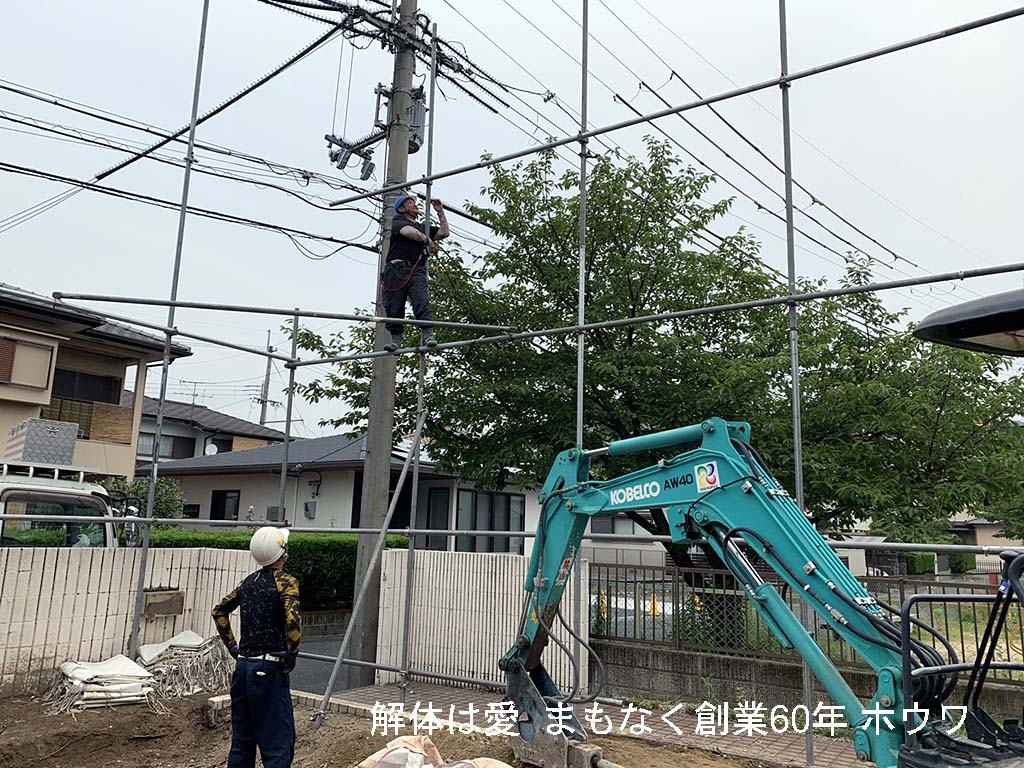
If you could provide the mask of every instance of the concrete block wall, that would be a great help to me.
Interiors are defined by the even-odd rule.
[[[780,704],[790,709],[803,703],[802,688],[802,669],[798,659],[788,660],[777,658],[742,658],[677,650],[664,647],[594,640],[592,646],[603,662],[607,677],[604,695],[634,697],[665,702],[683,702],[691,704],[750,701],[765,704],[769,709]],[[987,683],[983,690],[982,705],[995,718],[1021,717],[1024,704],[1024,685]],[[873,671],[862,668],[847,667],[840,670],[851,689],[863,702],[869,702],[877,689],[877,677]],[[829,706],[834,703],[825,691],[816,685],[812,699],[814,707],[819,703]],[[946,702],[952,706],[962,705],[963,675],[960,690],[954,692]]]
[[[141,551],[136,549],[4,548],[0,550],[0,697],[39,692],[48,686],[61,663],[70,660],[97,662],[127,651]],[[151,550],[145,588],[182,589],[185,593],[184,611],[181,615],[143,620],[141,643],[161,642],[188,628],[206,637],[216,632],[209,614],[215,604],[247,574],[251,565],[247,551],[195,549],[155,549]]]

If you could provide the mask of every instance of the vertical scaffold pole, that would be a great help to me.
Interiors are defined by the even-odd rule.
[[[280,473],[279,498],[279,508],[283,523],[287,523],[287,516],[285,512],[289,454],[289,446],[291,439],[292,418],[295,383],[295,368],[290,366],[289,371],[288,391],[286,403],[285,433],[281,468]],[[297,313],[293,316],[292,327],[292,335],[291,356],[293,360],[297,358],[299,326],[299,317]],[[297,505],[293,513],[293,523],[298,523]]]
[[[404,615],[402,622],[401,679],[400,683],[401,703],[404,709],[409,681],[412,609],[415,586],[416,521],[417,517],[419,492],[420,451],[416,450],[413,466],[413,470],[410,501],[409,540],[406,563]],[[421,351],[419,358],[419,365],[417,395],[417,419],[425,419],[427,414],[424,405],[424,390],[426,365],[425,356]],[[426,527],[429,528],[429,506],[427,512],[428,523]]]
[[[588,140],[581,137],[580,146],[579,228],[578,301],[578,323],[581,327],[585,322],[586,272],[587,181]],[[588,91],[589,0],[582,0],[581,53],[581,94],[580,131],[581,135],[587,131]],[[577,336],[576,427],[576,446],[584,448],[584,377],[585,355],[585,332],[580,331]],[[572,624],[576,635],[582,637],[581,622],[582,588],[580,568],[573,568],[573,599]],[[577,641],[574,645],[574,659],[581,681],[586,681],[588,677],[580,666],[581,658],[580,645]]]
[[[210,0],[204,0],[201,21],[188,142],[184,168],[183,183],[171,284],[170,299],[173,303],[177,298],[194,147]],[[163,360],[148,491],[145,515],[149,518],[155,517],[156,484],[168,380],[175,315],[175,306],[171,304],[168,309],[163,355]],[[142,612],[152,526],[144,524],[142,532],[141,554],[136,585],[136,595],[128,651],[129,658],[134,659],[139,645]]]
[[[790,356],[791,360],[792,421],[794,452],[796,502],[801,511],[805,511],[802,453],[802,431],[800,385],[798,318],[796,302],[788,304]],[[789,82],[781,84],[786,214],[786,228],[788,287],[790,295],[796,294],[796,275],[794,229],[793,183],[789,88]],[[785,0],[779,0],[779,29],[781,76],[788,76],[788,50]],[[805,660],[802,664],[802,686],[803,704],[813,713],[813,682],[809,665]],[[809,768],[814,765],[814,746],[812,729],[808,728],[806,732],[806,763]],[[800,599],[800,611],[802,623],[807,626],[809,619],[809,611],[806,602]]]

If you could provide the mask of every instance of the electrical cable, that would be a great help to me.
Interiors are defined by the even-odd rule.
[[[866,182],[829,155],[808,139],[794,129],[792,133],[827,161],[858,183],[873,193],[893,208],[938,236],[988,264],[993,263],[980,254],[946,235],[912,214],[877,189]],[[698,50],[667,25],[663,19],[654,13],[639,0],[632,1],[683,45],[736,88],[739,84],[707,58]],[[751,94],[747,94],[748,98],[763,111],[779,122],[779,117]],[[819,199],[817,202],[827,208]],[[854,229],[853,224],[846,222]],[[880,247],[886,247],[879,243]],[[839,218],[839,214],[834,214]]]
[[[88,182],[31,168],[0,162],[0,171],[76,185],[94,192],[164,208],[178,209],[181,205],[172,201]],[[376,249],[365,244],[341,240],[328,236],[313,234],[305,231],[217,211],[187,205],[186,211],[193,215],[281,233],[287,236],[309,239],[338,244],[344,247],[352,247],[376,253]],[[351,257],[345,256],[354,261],[359,261]]]

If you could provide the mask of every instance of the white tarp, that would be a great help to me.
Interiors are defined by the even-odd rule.
[[[445,763],[437,748],[427,736],[402,736],[391,741],[385,747],[359,763],[355,768],[511,768],[513,767],[501,761],[489,758],[480,758],[452,763]]]
[[[61,678],[47,696],[53,712],[71,711],[86,708],[146,702],[153,692],[153,674],[123,655],[118,655],[101,662],[92,663],[69,661],[61,665]]]

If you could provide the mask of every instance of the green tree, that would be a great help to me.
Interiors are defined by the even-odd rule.
[[[178,481],[170,478],[157,478],[154,516],[160,518],[167,518],[178,519],[183,517],[184,494]],[[124,477],[115,477],[106,479],[101,483],[107,490],[113,494],[125,495],[136,500],[128,503],[139,506],[139,514],[144,516],[146,512],[145,506],[148,496],[149,480],[148,476],[136,479],[129,483]]]
[[[1019,411],[1023,384],[1003,360],[918,343],[874,294],[800,305],[800,327],[807,507],[821,529],[836,528],[866,518],[894,537],[936,540],[952,512],[985,504],[1008,512],[1002,518],[1019,527],[1024,514],[1012,512],[1021,487],[1010,467],[1019,452],[1018,430],[1008,419]],[[777,476],[792,488],[793,468],[786,308],[772,307],[596,330],[586,335],[584,444],[592,447],[626,437],[697,422],[711,415],[752,422],[754,442]],[[758,244],[740,230],[709,250],[697,245],[732,202],[704,203],[711,179],[683,166],[662,143],[651,140],[645,158],[610,155],[597,159],[588,183],[587,320],[593,322],[765,298],[785,293],[778,277],[758,257]],[[508,481],[539,486],[557,452],[575,443],[576,336],[572,333],[515,343],[467,346],[430,359],[426,391],[431,456],[444,468],[492,488]],[[473,255],[455,244],[434,262],[431,288],[436,317],[532,329],[573,325],[576,316],[578,198],[576,173],[555,174],[551,152],[511,167],[494,169],[483,193],[491,205],[468,206],[505,245]],[[371,363],[357,360],[299,389],[309,401],[341,399],[348,410],[330,423],[358,434],[366,427]],[[414,422],[416,358],[399,357],[395,434],[409,434]],[[324,356],[366,350],[370,345],[369,328],[325,338],[302,330],[300,347]],[[651,460],[649,456],[596,462],[597,476],[618,475]],[[846,281],[865,283],[871,261],[851,253]],[[801,291],[822,286],[822,282],[801,281]],[[473,336],[446,330],[444,340]]]

